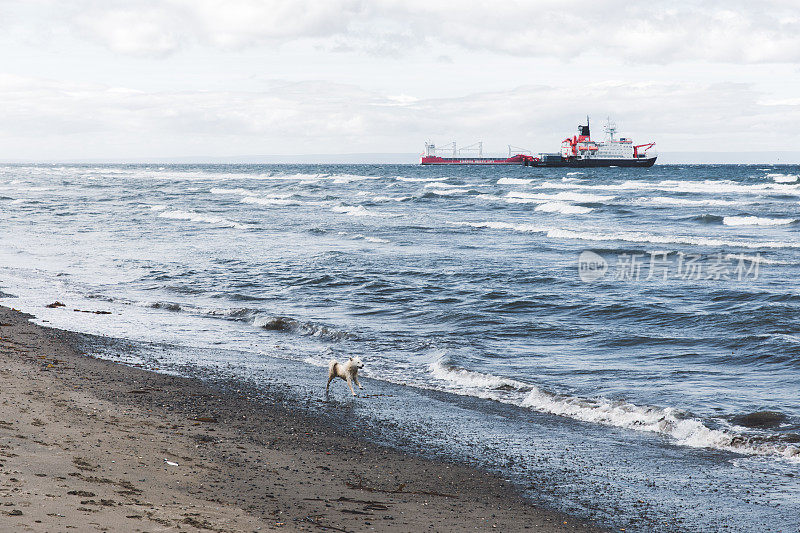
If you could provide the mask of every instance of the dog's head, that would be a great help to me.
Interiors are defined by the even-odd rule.
[[[356,368],[361,369],[364,365],[360,358],[358,356],[354,357],[350,357],[349,360],[350,364]]]

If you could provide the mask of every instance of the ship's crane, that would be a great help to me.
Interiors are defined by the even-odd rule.
[[[526,154],[530,155],[532,153],[530,150],[523,148],[515,146],[509,144],[508,147],[508,157],[512,157],[513,154]]]
[[[646,151],[655,145],[655,142],[650,143],[641,145],[635,145],[633,148],[634,151],[633,156],[634,158],[638,158],[642,155],[644,155]],[[644,150],[639,150],[640,148],[644,148]]]
[[[483,157],[483,144],[482,140],[472,144],[461,148],[457,150],[459,156],[463,152],[471,152],[478,151],[478,157]]]
[[[425,146],[425,155],[429,157],[438,155],[438,153],[451,152],[453,157],[457,157],[457,153],[456,140],[449,143],[443,148],[437,148],[435,144],[430,141],[426,141]]]

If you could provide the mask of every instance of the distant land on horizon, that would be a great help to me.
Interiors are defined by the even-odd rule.
[[[82,158],[71,161],[61,160],[3,160],[0,164],[179,164],[414,164],[419,163],[420,153],[352,153],[350,154],[316,154],[270,155],[214,156],[200,156],[137,158],[124,159],[114,158],[103,159],[99,158]],[[800,151],[755,151],[751,152],[666,152],[660,153],[656,164],[800,164]]]

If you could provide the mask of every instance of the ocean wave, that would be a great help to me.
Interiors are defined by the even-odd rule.
[[[356,337],[350,333],[337,330],[311,322],[303,321],[283,316],[256,316],[253,322],[254,326],[265,330],[287,332],[329,340],[337,340],[352,339]]]
[[[512,178],[500,178],[497,182],[497,184],[502,185],[510,184],[513,185],[523,185],[531,183],[533,181],[532,179]]]
[[[793,174],[770,173],[765,176],[771,178],[777,183],[793,183],[797,182],[800,176]]]
[[[672,439],[676,444],[697,448],[710,448],[742,454],[764,456],[787,459],[793,462],[800,462],[800,447],[794,444],[780,441],[780,437],[760,434],[750,434],[724,429],[711,429],[700,420],[679,409],[637,405],[626,401],[603,398],[590,398],[552,393],[534,385],[507,378],[456,367],[440,359],[429,365],[429,375],[439,382],[444,390],[461,395],[481,397],[515,405],[536,411],[551,414],[585,422],[659,434]]]
[[[375,196],[367,199],[373,202],[381,202],[390,201],[401,202],[408,201],[414,198],[411,196],[389,197],[391,196]]]
[[[512,203],[519,201],[543,202],[558,201],[568,201],[582,203],[604,203],[613,200],[615,196],[593,194],[573,192],[560,192],[555,194],[535,193],[531,193],[515,191],[511,191],[504,197]]]
[[[221,227],[239,228],[240,229],[245,227],[245,226],[222,217],[180,210],[174,210],[170,211],[163,211],[158,214],[158,218],[162,218],[178,220],[185,220],[195,222],[206,223]]]
[[[362,234],[356,234],[352,236],[355,239],[362,239],[368,242],[375,243],[389,243],[390,241],[381,238],[369,236],[366,236]]]
[[[181,305],[177,303],[173,302],[166,302],[160,301],[158,302],[153,302],[149,304],[149,307],[156,309],[162,309],[172,311],[182,311],[183,309]]]
[[[690,206],[726,206],[741,205],[742,201],[734,201],[718,199],[692,199],[668,197],[659,196],[657,197],[642,197],[638,199],[639,202],[648,203],[653,203],[663,205]]]
[[[317,173],[313,174],[307,173],[279,173],[275,174],[262,175],[260,179],[274,180],[283,180],[292,181],[296,180],[301,181],[317,181],[329,177],[329,175],[324,173]]]
[[[334,212],[356,217],[395,217],[400,215],[370,211],[361,205],[351,206],[340,205],[332,207],[331,210]]]
[[[723,224],[730,226],[759,225],[773,226],[780,225],[786,225],[795,223],[799,220],[788,218],[774,218],[751,216],[727,216],[723,218]]]
[[[594,209],[591,208],[570,204],[558,201],[549,202],[538,205],[534,210],[537,211],[552,213],[573,214],[585,214],[590,212]]]
[[[348,236],[352,239],[359,240],[364,240],[368,242],[377,243],[388,243],[391,241],[376,237],[366,236],[362,234],[356,234],[350,235],[346,232],[341,231],[336,233],[341,236]]]
[[[690,221],[691,220],[705,224],[718,224],[723,221],[724,217],[718,215],[706,214],[701,215],[690,217]]]
[[[595,241],[617,241],[662,244],[681,244],[714,247],[736,247],[752,249],[775,248],[800,248],[800,243],[769,241],[753,241],[722,239],[680,235],[659,235],[640,232],[615,232],[607,233],[578,231],[565,229],[552,229],[547,232],[547,236],[551,238],[560,238]]]
[[[224,195],[249,195],[253,194],[253,191],[248,190],[240,188],[211,188],[210,191],[211,194]]]
[[[462,189],[450,189],[438,188],[436,189],[427,191],[420,197],[425,198],[448,197],[464,193],[466,191]]]
[[[394,179],[405,182],[434,182],[445,181],[451,178],[446,177],[436,178],[431,178],[427,177],[423,178],[413,177],[406,177],[398,176]]]
[[[246,196],[241,199],[242,203],[261,205],[265,206],[284,205],[299,205],[300,202],[283,197],[264,197]]]
[[[486,390],[488,394],[491,391],[508,391],[512,390],[525,391],[531,390],[531,386],[516,380],[468,370],[445,363],[445,359],[440,359],[428,365],[430,373],[434,378],[448,382],[455,387],[472,392],[471,389]]]
[[[453,185],[436,182],[428,183],[423,188],[432,189],[433,194],[440,195],[450,196],[467,192],[474,187],[467,185]]]
[[[616,241],[659,244],[681,244],[698,246],[744,248],[752,249],[775,248],[800,248],[800,243],[773,241],[748,241],[742,240],[710,238],[681,235],[659,235],[641,232],[615,232],[603,233],[595,231],[583,231],[539,226],[525,223],[509,223],[497,221],[489,221],[485,222],[449,222],[456,226],[466,226],[476,228],[504,229],[522,232],[537,233],[545,233],[549,238],[560,239],[569,239],[595,241]]]
[[[697,181],[663,180],[658,182],[638,181],[629,180],[624,182],[596,185],[591,185],[584,183],[570,183],[547,181],[539,184],[538,188],[570,189],[574,188],[603,191],[626,190],[660,190],[674,192],[693,193],[760,194],[769,194],[780,193],[800,196],[800,184],[778,183],[768,183],[746,184],[730,180],[709,180]]]
[[[510,223],[498,221],[488,221],[486,222],[451,222],[452,225],[459,226],[463,226],[475,228],[506,229],[522,232],[541,232],[543,233],[549,231],[549,228],[525,223]]]

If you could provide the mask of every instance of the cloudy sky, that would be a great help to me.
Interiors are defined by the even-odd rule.
[[[800,15],[797,0],[745,1],[587,1],[309,0],[72,0],[0,1],[0,159],[66,160],[321,153],[420,152],[425,139],[466,144],[482,139],[486,148],[502,151],[508,143],[541,151],[554,150],[588,113],[598,123],[610,114],[624,133],[642,141],[656,140],[660,151],[798,150],[800,143]]]

